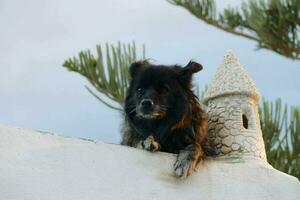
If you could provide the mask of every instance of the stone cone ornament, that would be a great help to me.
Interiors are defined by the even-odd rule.
[[[222,156],[226,155],[230,156],[235,155],[255,157],[261,159],[266,160],[265,148],[261,130],[258,109],[258,102],[260,98],[260,95],[253,81],[245,70],[241,65],[237,57],[233,54],[232,50],[225,53],[223,62],[218,69],[214,78],[204,96],[204,104],[207,105],[208,121],[208,134],[210,139],[217,148],[217,155]]]

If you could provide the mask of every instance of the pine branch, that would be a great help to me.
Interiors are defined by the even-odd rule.
[[[263,100],[262,104],[259,108],[260,115],[261,127],[263,134],[267,156],[268,160],[273,167],[279,170],[283,171],[299,178],[300,180],[300,146],[299,148],[300,140],[300,107],[289,107],[286,105],[282,106],[281,100],[278,99],[274,102],[270,102]]]
[[[100,97],[95,93],[91,90],[93,89],[91,89],[87,86],[84,87],[97,99],[102,103],[108,107],[113,109],[115,110],[122,111],[122,109],[118,107],[116,107],[108,103]]]
[[[199,19],[217,28],[229,33],[255,41],[258,45],[258,49],[264,48],[272,51],[289,58],[294,59],[300,59],[300,42],[299,38],[300,34],[300,0],[271,0],[267,1],[263,0],[249,0],[248,3],[243,3],[240,9],[228,7],[229,8],[224,9],[222,13],[216,13],[216,8],[214,0],[168,0],[171,4],[183,7]]]
[[[119,42],[117,46],[106,44],[104,49],[99,45],[96,47],[97,51],[97,57],[91,54],[89,50],[80,52],[77,57],[70,58],[64,62],[63,66],[71,71],[76,72],[82,75],[87,78],[90,83],[94,86],[97,91],[105,96],[110,100],[120,105],[119,106],[115,106],[109,103],[94,92],[86,86],[86,89],[95,97],[101,102],[107,106],[116,110],[121,110],[125,97],[125,93],[129,83],[128,74],[128,68],[132,62],[137,61],[136,47],[134,42],[127,44],[122,44]],[[145,59],[145,49],[143,46],[143,57],[140,59]],[[103,54],[103,50],[105,51],[105,55]]]

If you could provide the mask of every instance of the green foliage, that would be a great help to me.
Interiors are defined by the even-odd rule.
[[[261,105],[259,109],[260,114],[261,126],[265,143],[266,151],[268,160],[273,167],[277,169],[290,174],[299,178],[300,180],[300,113],[300,107],[290,107],[290,108],[286,105],[282,106],[281,100],[278,99],[274,102],[270,102],[263,100]]]
[[[248,0],[248,2],[243,2],[240,9],[229,7],[225,9],[220,13],[216,12],[215,0],[167,0],[172,4],[183,7],[193,14],[194,16],[203,21],[224,31],[256,41],[258,49],[265,48],[292,59],[300,59],[300,0]]]
[[[94,86],[97,91],[105,95],[106,97],[119,105],[118,107],[111,104],[104,100],[99,96],[93,92],[93,90],[86,86],[87,90],[95,97],[104,104],[109,107],[121,111],[121,107],[124,100],[125,93],[129,83],[128,76],[128,72],[127,67],[133,62],[137,60],[136,47],[134,42],[126,44],[122,44],[119,42],[116,46],[106,43],[105,48],[106,55],[103,55],[103,50],[100,44],[96,47],[97,51],[97,57],[93,56],[89,50],[80,52],[77,57],[70,58],[64,62],[63,66],[71,71],[76,72],[86,77],[89,82]],[[142,59],[146,58],[145,57],[145,49],[143,46],[143,52]]]
[[[128,68],[132,62],[136,61],[137,57],[135,43],[125,45],[119,44],[116,46],[106,44],[106,53],[104,57],[101,46],[97,46],[97,57],[93,56],[89,51],[84,51],[79,53],[78,57],[66,60],[63,66],[70,70],[80,74],[87,78],[90,83],[94,86],[96,90],[107,97],[114,102],[122,107],[125,97],[125,92],[129,83]],[[300,179],[300,107],[294,107],[288,108],[286,104],[283,108],[280,100],[276,100],[275,102],[268,102],[264,100],[259,109],[261,120],[261,126],[264,138],[268,160],[274,167],[282,171],[297,177]],[[113,106],[102,99],[89,88],[88,89],[89,92],[107,106],[120,111],[122,108]],[[203,93],[198,92],[199,98],[203,97]],[[145,57],[145,48],[143,48],[143,60]],[[197,93],[198,89],[199,88],[195,88]]]

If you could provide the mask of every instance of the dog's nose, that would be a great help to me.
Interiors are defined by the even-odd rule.
[[[153,106],[154,102],[150,99],[144,99],[141,101],[141,105],[144,107],[145,107],[149,108]]]

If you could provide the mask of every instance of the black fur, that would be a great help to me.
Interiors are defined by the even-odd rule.
[[[125,112],[125,127],[122,144],[130,146],[144,148],[148,145],[148,150],[159,150],[172,153],[189,152],[188,157],[192,163],[188,164],[195,166],[202,157],[210,151],[206,151],[209,149],[207,139],[207,124],[206,115],[201,108],[197,98],[191,90],[192,84],[192,74],[201,70],[202,66],[196,62],[191,62],[184,67],[176,66],[152,65],[146,61],[142,61],[131,64],[130,71],[131,80],[130,85],[127,91],[124,108]],[[182,174],[178,176],[186,176],[190,174]],[[193,148],[193,151],[188,150]]]

